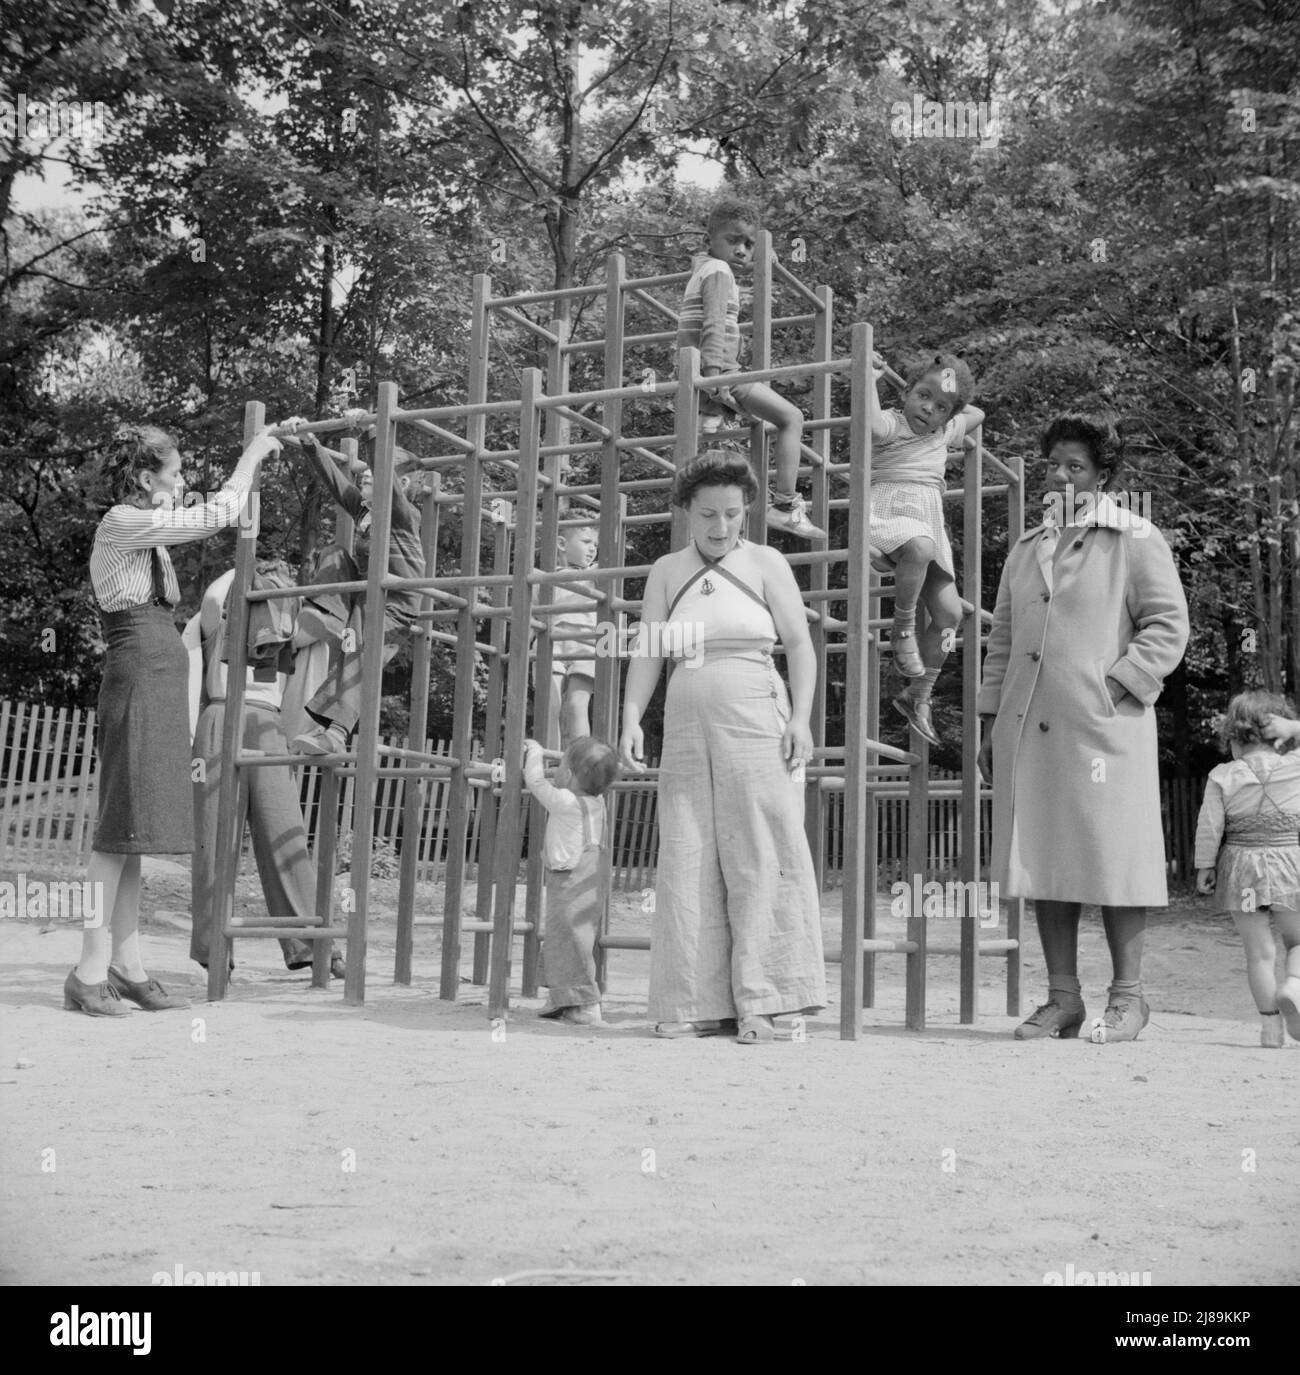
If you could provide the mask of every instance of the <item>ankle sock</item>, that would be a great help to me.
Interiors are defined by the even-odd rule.
[[[780,510],[789,510],[793,505],[797,496],[796,492],[784,493],[773,490],[770,494],[770,504]]]
[[[1116,998],[1135,999],[1142,997],[1142,985],[1140,980],[1123,981],[1113,980],[1108,990],[1112,1001]]]
[[[915,637],[916,627],[916,610],[915,606],[906,609],[896,606],[893,619],[893,633],[898,634],[909,634]]]
[[[917,704],[928,704],[931,700],[934,687],[940,672],[939,667],[927,669],[922,677],[912,680],[908,687],[907,692],[912,701]]]
[[[1076,1000],[1081,1000],[1081,984],[1078,976],[1050,975],[1048,982],[1049,994],[1056,993],[1066,993]]]

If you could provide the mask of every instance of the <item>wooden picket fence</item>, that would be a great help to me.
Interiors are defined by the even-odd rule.
[[[6,869],[84,866],[89,857],[97,810],[95,782],[95,712],[7,701],[0,703],[0,851]],[[614,888],[635,891],[653,887],[658,846],[657,797],[653,786],[619,788],[611,794],[611,855]],[[1170,878],[1192,877],[1194,832],[1203,786],[1201,779],[1165,779],[1160,784]],[[437,881],[446,862],[449,784],[443,780],[420,780],[417,880]],[[962,842],[959,798],[930,800],[928,875],[940,879],[956,878]],[[881,884],[903,878],[907,823],[907,798],[881,799],[877,834]],[[379,853],[401,854],[404,779],[392,777],[377,779],[374,832]],[[828,793],[824,839],[824,873],[833,883],[842,868],[844,793]],[[301,804],[310,839],[314,842],[320,811],[321,770],[307,763],[298,769]],[[470,790],[471,822],[466,860],[477,865],[483,789]],[[340,838],[350,835],[355,777],[346,777],[340,785]],[[986,875],[990,849],[991,800],[982,801],[980,872]],[[426,751],[449,754],[447,741],[425,741]],[[936,771],[935,778],[953,778],[959,775]],[[388,738],[387,743],[405,745],[405,738]]]

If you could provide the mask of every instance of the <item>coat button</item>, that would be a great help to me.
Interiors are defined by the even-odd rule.
[[[1051,598],[1051,594],[1047,592],[1040,595],[1043,602],[1050,602]]]
[[[1040,660],[1041,654],[1037,651],[1033,651],[1028,654],[1031,660],[1036,662]]]
[[[1039,721],[1039,727],[1040,731],[1045,733],[1049,730],[1049,726],[1047,722]]]
[[[1084,544],[1084,540],[1081,538],[1074,541],[1072,547],[1076,549],[1082,548]]]

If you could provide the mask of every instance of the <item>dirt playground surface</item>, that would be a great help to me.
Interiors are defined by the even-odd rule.
[[[610,1030],[578,1030],[537,1020],[538,999],[518,1001],[503,1034],[488,1025],[483,989],[464,983],[459,1003],[438,1000],[439,940],[435,925],[418,925],[412,986],[393,985],[395,883],[375,881],[366,1006],[345,1007],[340,984],[319,992],[283,967],[274,941],[242,941],[229,999],[209,1005],[183,919],[156,915],[189,909],[188,874],[151,866],[143,890],[145,964],[170,987],[194,998],[192,1010],[105,1021],[63,1011],[61,985],[80,948],[75,924],[0,923],[0,1101],[4,1252],[0,1276],[7,1284],[148,1284],[159,1271],[239,1272],[272,1284],[1041,1284],[1048,1273],[1109,1272],[1153,1284],[1276,1285],[1300,1281],[1293,1220],[1300,1200],[1300,1046],[1260,1050],[1240,945],[1229,923],[1196,898],[1152,919],[1145,972],[1153,1021],[1138,1043],[1013,1042],[996,960],[984,960],[979,1024],[958,1025],[956,960],[931,960],[928,1031],[902,1031],[902,959],[880,958],[878,1004],[859,1043],[838,1040],[838,966],[827,967],[833,1006],[808,1024],[806,1040],[749,1048],[729,1040],[657,1041],[644,1015],[648,955],[611,952]],[[1109,970],[1099,920],[1084,917],[1082,972],[1090,1013],[1101,1013]],[[1046,983],[1031,920],[1025,950],[1025,1002],[1030,1008]],[[838,895],[824,895],[827,946],[838,947]],[[645,926],[636,898],[621,901],[618,930]],[[259,908],[244,878],[240,909]],[[416,913],[442,910],[425,892]]]

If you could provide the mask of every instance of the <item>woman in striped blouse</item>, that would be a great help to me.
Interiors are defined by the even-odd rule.
[[[89,569],[108,652],[98,701],[99,812],[88,877],[98,898],[99,924],[84,927],[81,960],[65,980],[65,1008],[108,1017],[128,1013],[124,998],[149,1011],[190,1006],[187,1000],[169,993],[143,969],[138,936],[141,854],[193,853],[194,843],[188,704],[188,658],[172,616],[181,591],[166,547],[208,537],[240,520],[260,460],[280,448],[279,441],[263,433],[252,440],[223,489],[203,505],[182,506],[181,459],[174,440],[162,430],[147,426],[120,428],[104,468],[113,504],[96,529]]]

